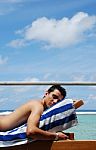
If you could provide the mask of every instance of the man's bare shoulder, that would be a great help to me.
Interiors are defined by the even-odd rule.
[[[28,103],[37,104],[41,104],[42,105],[41,99],[37,99],[35,100],[31,99]]]
[[[28,104],[32,109],[35,108],[35,109],[38,108],[38,110],[41,109],[43,110],[44,108],[42,101],[40,99],[38,100],[30,100],[28,103]]]

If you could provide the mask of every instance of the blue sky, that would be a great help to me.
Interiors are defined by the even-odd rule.
[[[96,82],[96,70],[95,68],[96,60],[96,0],[79,0],[81,1],[73,0],[0,0],[0,81],[53,81],[78,82],[89,81]],[[25,86],[15,87],[8,87],[0,86],[0,109],[13,109],[30,99],[38,98],[43,96],[44,91],[49,87],[45,86],[31,86],[23,87]],[[81,87],[83,86],[78,87],[66,86],[67,92],[67,98],[80,99],[84,99],[85,104],[81,109],[96,109],[96,87],[89,86]]]

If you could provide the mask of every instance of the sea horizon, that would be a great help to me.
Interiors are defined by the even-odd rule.
[[[95,114],[94,115],[96,114],[96,110],[86,109],[81,109],[83,110],[79,109],[81,110],[76,110],[76,113],[79,114],[93,114],[91,115]]]
[[[90,114],[95,115],[96,115],[96,110],[86,109],[78,109],[80,110],[76,110],[76,114],[79,115],[83,115],[87,114],[92,115]],[[0,110],[0,113],[13,111],[15,110],[9,110],[11,109],[5,110],[7,109],[3,110],[4,109]]]

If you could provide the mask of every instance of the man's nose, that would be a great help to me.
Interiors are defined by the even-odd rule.
[[[58,99],[54,99],[54,103],[57,103],[58,101]]]

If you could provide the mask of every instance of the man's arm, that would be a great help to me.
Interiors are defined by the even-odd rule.
[[[29,117],[27,123],[27,130],[26,132],[28,137],[36,140],[47,140],[62,139],[66,139],[67,137],[66,135],[62,133],[58,133],[58,134],[54,132],[54,133],[47,131],[45,131],[39,128],[38,125],[39,127],[39,122],[41,114],[42,112],[43,114],[43,108],[44,107],[40,106],[40,104],[36,104],[38,105],[34,105],[34,108]]]
[[[48,131],[44,131],[38,128],[38,124],[41,114],[42,111],[43,113],[42,106],[36,105],[34,105],[34,109],[31,113],[28,119],[27,132],[28,137],[33,138],[31,139],[42,140],[54,140],[56,137],[57,136],[56,133],[53,133]],[[84,100],[75,100],[73,101],[75,109],[79,108],[80,106],[84,104],[83,101]],[[65,134],[59,133],[58,134],[58,139],[66,139],[67,137]]]

